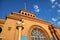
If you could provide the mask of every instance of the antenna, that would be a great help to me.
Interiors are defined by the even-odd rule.
[[[26,11],[26,1],[24,4],[24,8]]]

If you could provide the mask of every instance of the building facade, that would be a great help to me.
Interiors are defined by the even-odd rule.
[[[11,14],[7,15],[5,19],[0,18],[0,40],[60,40],[60,32],[59,28],[58,28],[50,23],[50,22],[37,18],[36,19],[36,15],[32,13],[27,11],[28,10],[21,10],[18,12],[12,12]]]

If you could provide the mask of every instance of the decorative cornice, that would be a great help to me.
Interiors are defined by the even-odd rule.
[[[29,17],[21,15],[20,14],[15,12],[16,13],[12,13],[13,15],[20,16],[22,18],[23,18],[35,21],[40,22],[47,24],[51,24],[51,23],[45,20],[44,20],[37,18]]]
[[[22,18],[23,19],[27,19],[33,21],[40,23],[45,23],[43,24],[51,25],[51,23],[47,21],[41,19],[29,17],[18,14],[20,13],[15,12],[9,15],[7,15],[7,18],[15,19],[16,20],[20,20]]]
[[[5,23],[5,19],[0,18],[0,23],[3,24]]]

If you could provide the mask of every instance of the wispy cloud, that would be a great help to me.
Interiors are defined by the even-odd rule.
[[[57,3],[59,2],[55,2],[55,5],[59,4]]]
[[[58,20],[57,25],[60,26],[60,21],[59,22]]]
[[[39,9],[34,10],[37,12],[38,12],[41,10]]]
[[[56,26],[60,27],[60,20],[59,22],[60,18],[59,16],[55,18],[53,16],[52,20],[52,24],[56,25]]]
[[[55,8],[55,5],[52,5],[52,8]]]
[[[58,13],[60,13],[60,10],[57,10]]]
[[[58,4],[58,7],[60,7],[60,4]]]
[[[39,8],[38,5],[34,5],[34,8],[37,9]]]
[[[52,3],[53,3],[57,0],[50,0],[51,2]]]
[[[38,5],[34,5],[34,10],[35,12],[39,12],[40,10]]]
[[[52,21],[57,21],[59,19],[57,18],[52,18]]]
[[[60,5],[57,1],[56,3],[56,0],[55,1],[53,0],[50,1],[53,2],[52,8],[55,8],[56,6],[60,7]]]

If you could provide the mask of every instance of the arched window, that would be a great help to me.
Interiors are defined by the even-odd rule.
[[[23,11],[22,14],[24,14]]]
[[[27,13],[24,14],[27,15]]]
[[[32,16],[32,15],[31,14],[31,16]]]
[[[48,33],[43,27],[36,25],[34,25],[29,29],[28,34],[29,34],[28,39],[31,40],[50,40],[50,38]]]
[[[33,17],[35,17],[34,15]]]
[[[28,15],[29,17],[29,14]]]
[[[44,34],[41,30],[35,28],[35,29],[32,30],[31,34],[32,40],[46,40],[46,38]]]

